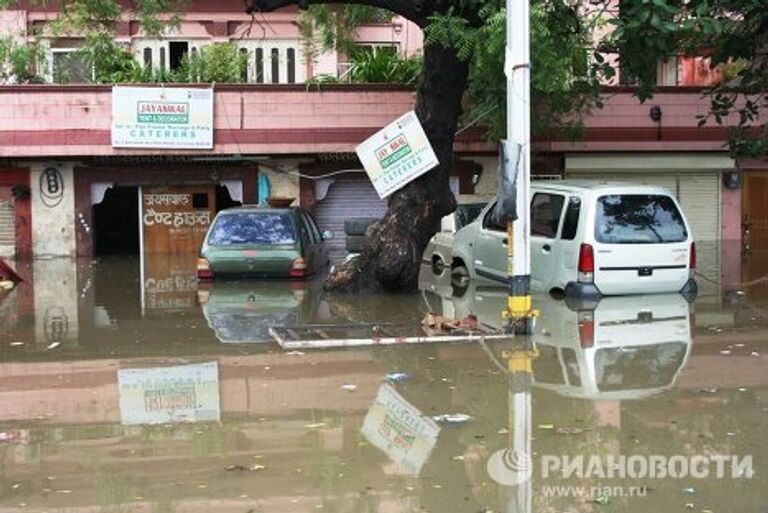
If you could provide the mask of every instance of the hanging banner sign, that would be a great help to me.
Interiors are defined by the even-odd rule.
[[[111,134],[112,146],[118,148],[205,149],[213,149],[213,89],[189,88],[169,88],[123,87],[115,86],[112,90],[112,119]]]
[[[413,110],[399,118],[357,146],[356,152],[379,196],[383,198],[437,166],[439,162],[418,118]]]

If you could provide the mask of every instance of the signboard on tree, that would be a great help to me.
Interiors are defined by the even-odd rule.
[[[213,149],[213,90],[209,88],[170,88],[124,87],[114,86],[112,92],[112,119],[111,134],[112,146],[118,148],[206,149]]]
[[[356,148],[356,152],[379,196],[384,198],[435,167],[439,162],[429,141],[414,111],[410,111],[399,118],[366,140]]]

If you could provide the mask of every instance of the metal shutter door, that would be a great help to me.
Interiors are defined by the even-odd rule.
[[[606,181],[627,182],[645,185],[661,186],[667,188],[674,194],[676,194],[677,183],[675,173],[657,174],[619,172],[580,172],[566,171],[566,178],[571,179],[582,179],[600,181]]]
[[[13,200],[0,200],[0,256],[7,257],[13,257],[15,253],[15,220]]]
[[[330,252],[331,262],[338,262],[346,256],[344,221],[353,218],[381,218],[387,210],[387,204],[385,200],[380,199],[373,186],[367,179],[359,179],[355,180],[337,180],[330,186],[324,199],[315,205],[315,218],[321,231],[326,230],[333,232],[334,238],[327,242]]]

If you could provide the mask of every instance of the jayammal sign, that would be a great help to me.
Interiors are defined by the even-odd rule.
[[[119,148],[206,149],[213,149],[213,88],[168,88],[124,87],[114,86],[112,92],[112,125],[111,130],[112,146]]]
[[[386,127],[369,138],[356,148],[356,152],[379,196],[384,198],[438,165],[438,160],[430,143],[414,111],[409,111]]]

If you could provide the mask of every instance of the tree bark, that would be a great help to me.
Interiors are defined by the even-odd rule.
[[[416,111],[439,161],[439,166],[392,194],[388,200],[388,210],[382,219],[369,228],[363,250],[359,256],[335,268],[325,282],[326,290],[347,291],[374,290],[378,289],[403,290],[416,287],[424,248],[439,227],[440,219],[455,209],[455,200],[449,186],[449,174],[453,164],[453,142],[461,110],[461,103],[468,76],[468,64],[457,57],[455,50],[436,45],[427,45],[424,50],[424,63],[417,94]]]
[[[382,219],[369,228],[361,255],[335,268],[324,284],[326,290],[350,292],[375,289],[404,290],[416,288],[424,248],[439,227],[441,217],[455,210],[455,200],[449,186],[449,175],[453,165],[453,144],[469,70],[468,63],[457,58],[455,49],[436,44],[427,44],[424,48],[423,66],[418,86],[415,110],[439,161],[438,166],[394,193],[388,199],[388,210]],[[466,19],[477,27],[481,22],[478,13],[479,6],[458,0],[249,0],[247,12],[266,12],[290,5],[306,8],[310,4],[341,3],[354,3],[386,9],[405,17],[424,28],[433,14],[451,12]]]

